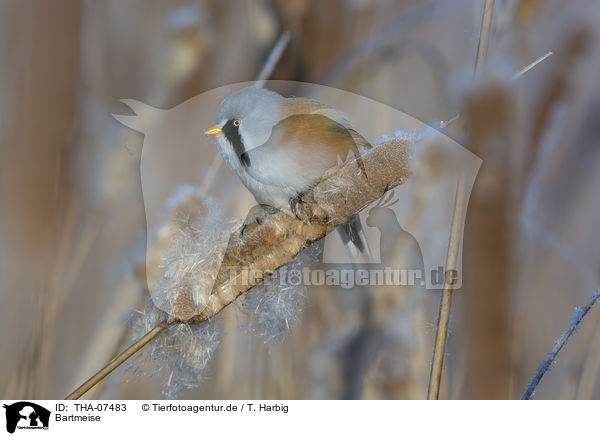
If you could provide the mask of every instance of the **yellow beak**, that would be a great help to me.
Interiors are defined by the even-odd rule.
[[[207,135],[216,135],[223,134],[223,132],[221,128],[217,126],[213,126],[206,130],[205,133]]]

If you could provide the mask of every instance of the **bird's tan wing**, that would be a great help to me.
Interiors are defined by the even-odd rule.
[[[293,115],[308,114],[312,114],[320,110],[329,109],[329,107],[315,100],[297,97],[292,97],[283,99],[280,106],[281,114],[281,119],[287,118]]]
[[[359,152],[372,148],[372,145],[361,135],[354,129],[347,115],[338,109],[332,108],[315,100],[311,99],[296,97],[291,97],[283,100],[281,104],[281,120],[285,119],[294,115],[307,114],[311,114],[322,115],[340,124],[350,131]]]
[[[364,174],[364,169],[360,155],[360,149],[370,144],[360,135],[328,117],[317,113],[309,114],[296,114],[283,119],[273,128],[271,136],[266,143],[248,152],[250,164],[248,170],[252,176],[264,183],[285,187],[289,184],[296,185],[310,186],[317,182],[325,171],[337,165],[339,160],[345,161],[349,157],[355,157]],[[280,174],[275,175],[272,166],[276,162]],[[266,162],[274,163],[269,167],[261,167]]]
[[[293,115],[308,114],[319,114],[327,117],[347,128],[352,128],[351,122],[345,113],[339,110],[330,107],[315,100],[296,97],[284,99],[281,104],[281,119],[287,118]]]
[[[288,117],[280,121],[276,126],[270,140],[274,140],[279,142],[279,146],[284,147],[293,146],[293,144],[302,144],[302,148],[307,152],[317,153],[319,150],[326,149],[332,154],[341,156],[345,159],[350,152],[358,157],[359,153],[359,146],[364,142],[368,142],[354,131],[349,129],[327,116],[320,113],[311,113],[309,114],[296,114]],[[361,144],[356,144],[355,137],[361,141]]]

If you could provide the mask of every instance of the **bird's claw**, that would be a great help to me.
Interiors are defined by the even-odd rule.
[[[261,225],[266,215],[271,215],[277,212],[277,209],[269,205],[264,204],[260,204],[253,207],[249,212],[241,227],[240,237],[244,235],[248,227],[255,225]]]
[[[292,212],[295,216],[298,219],[302,219],[298,216],[297,209],[297,205],[300,204],[305,204],[305,202],[302,197],[302,195],[297,195],[299,196],[294,197],[289,200],[290,207]]]

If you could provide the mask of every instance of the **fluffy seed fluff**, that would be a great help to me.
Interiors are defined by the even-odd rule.
[[[174,399],[185,390],[197,388],[205,375],[208,364],[219,343],[218,332],[214,320],[209,320],[196,325],[181,324],[173,325],[159,335],[136,355],[127,368],[132,375],[144,375],[148,376],[158,374],[162,382],[162,393],[166,399]],[[146,308],[136,313],[133,319],[132,328],[134,340],[139,339],[166,318],[166,314],[155,307],[150,299]]]
[[[394,131],[391,135],[384,134],[375,141],[373,145],[380,145],[393,139],[399,139],[408,141],[412,143],[418,141],[424,134],[415,129],[412,133],[410,133],[404,130],[399,128]]]
[[[248,326],[252,333],[264,339],[265,344],[283,340],[285,333],[290,327],[291,323],[296,320],[306,301],[306,288],[298,274],[303,268],[318,261],[322,253],[322,244],[316,243],[300,252],[295,258],[286,265],[278,269],[271,275],[265,278],[261,283],[250,290],[245,296],[242,302],[242,310],[247,320]]]
[[[206,373],[208,364],[219,343],[219,337],[215,320],[210,319],[200,324],[181,324],[173,325],[159,335],[138,353],[129,363],[128,372],[135,376],[143,375],[147,376],[158,375],[162,381],[162,393],[166,399],[177,398],[183,391],[196,388],[200,385]],[[255,334],[270,342],[282,340],[286,331],[299,314],[305,301],[305,287],[301,280],[289,279],[289,283],[281,283],[281,273],[292,274],[317,261],[322,253],[321,244],[314,244],[297,255],[290,263],[274,272],[272,276],[249,291],[244,299],[243,307],[250,330]],[[143,310],[136,311],[132,323],[133,339],[137,340],[161,322],[167,319],[168,315],[154,305],[151,298]]]
[[[159,233],[162,240],[158,245],[162,252],[156,254],[156,283],[151,287],[153,300],[158,307],[179,319],[188,319],[201,312],[205,308],[219,270],[223,256],[226,250],[231,232],[236,223],[225,219],[218,206],[216,199],[202,195],[194,188],[182,186],[169,201],[168,208],[170,212],[169,217]]]

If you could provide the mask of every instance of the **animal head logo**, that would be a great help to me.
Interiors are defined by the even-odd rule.
[[[14,433],[17,428],[30,429],[48,429],[51,412],[43,407],[31,402],[22,401],[8,405],[4,404],[6,419],[6,428],[9,433]]]

